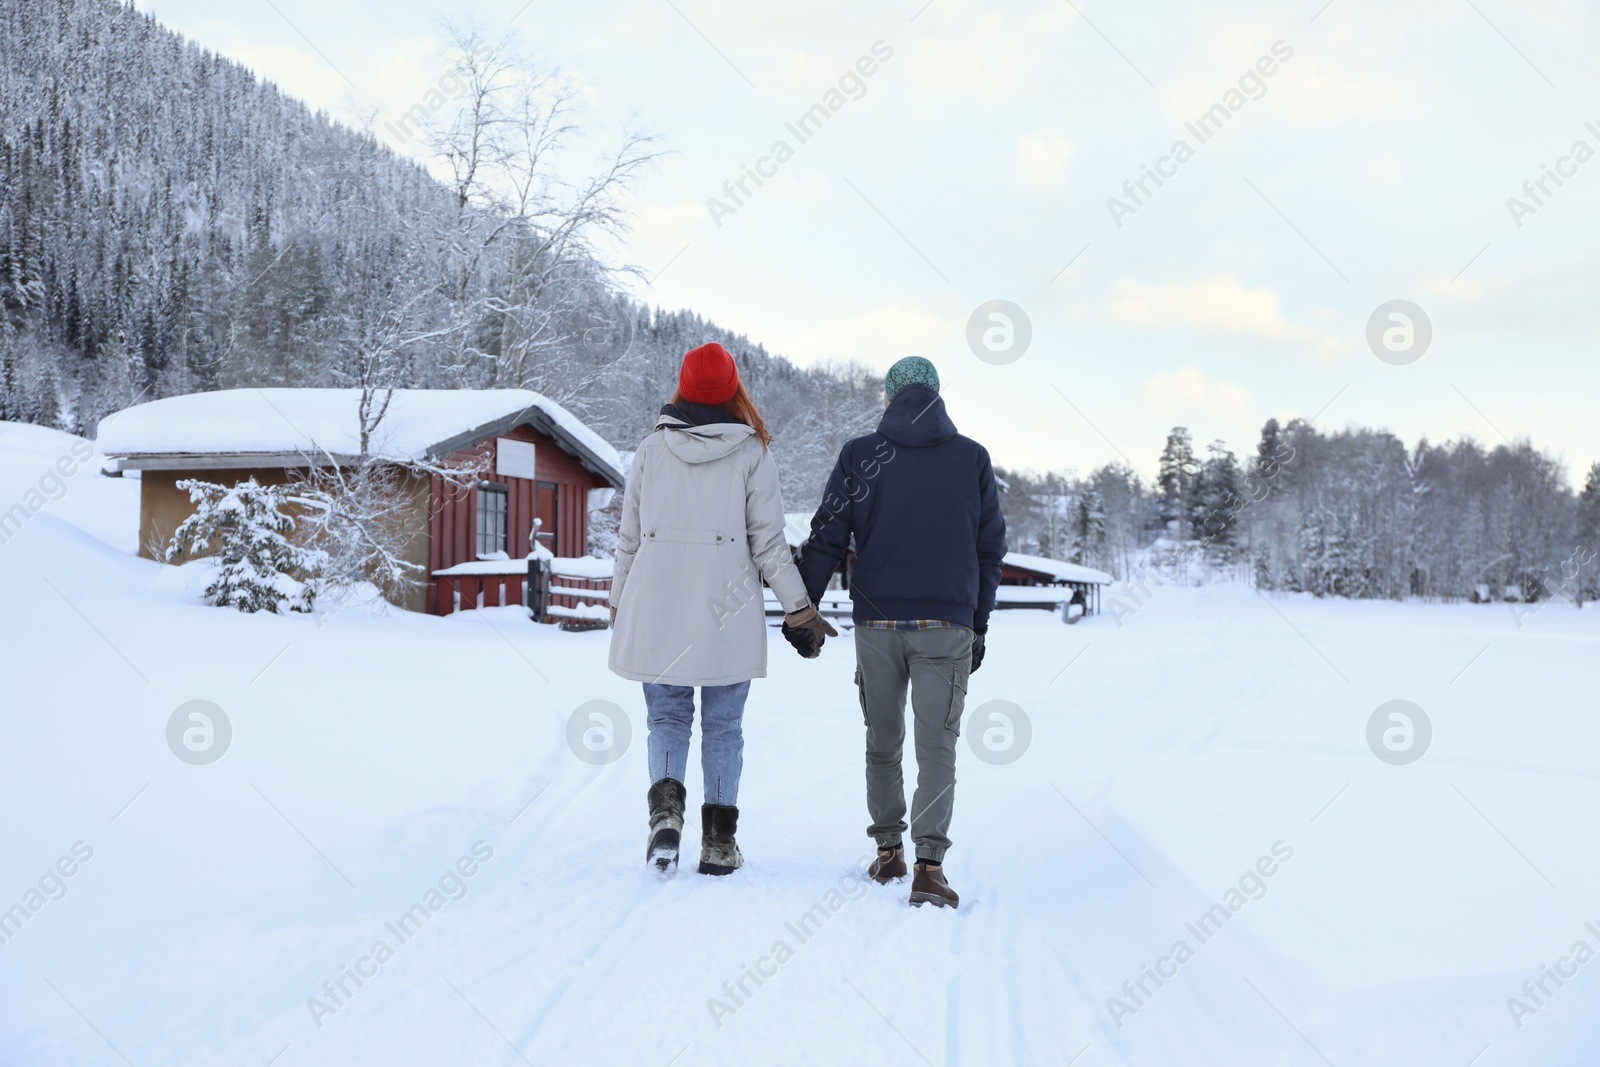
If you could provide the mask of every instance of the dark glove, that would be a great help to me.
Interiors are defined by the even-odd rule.
[[[792,627],[786,620],[782,625],[781,630],[783,636],[803,658],[816,658],[820,652],[816,638],[810,630]]]
[[[839,635],[837,630],[822,617],[812,605],[786,615],[782,627],[783,635],[803,658],[817,658],[826,637]]]
[[[974,632],[973,643],[969,673],[975,673],[980,667],[984,659],[986,634]]]

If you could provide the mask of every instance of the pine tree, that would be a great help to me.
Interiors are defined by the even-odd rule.
[[[42,362],[42,368],[34,377],[28,392],[29,420],[38,425],[58,430],[65,429],[62,410],[59,379],[53,361],[47,357]]]
[[[198,509],[178,527],[164,557],[168,563],[179,563],[207,555],[216,555],[219,567],[203,595],[211,605],[252,613],[260,610],[311,612],[319,586],[317,576],[325,561],[325,554],[289,540],[296,521],[282,510],[289,492],[282,486],[261,486],[253,477],[232,487],[191,479],[178,481],[178,488],[188,492]]]
[[[1253,501],[1266,500],[1281,489],[1280,475],[1287,456],[1292,455],[1282,428],[1277,418],[1269,418],[1263,426],[1257,448],[1257,453],[1252,466],[1253,477],[1249,495]]]
[[[1259,590],[1271,591],[1277,588],[1277,582],[1271,567],[1271,555],[1268,546],[1264,544],[1258,547],[1254,555],[1253,568],[1253,575],[1255,587]]]
[[[1243,506],[1240,490],[1240,477],[1236,456],[1218,439],[1207,446],[1210,455],[1195,478],[1190,519],[1196,535],[1205,541],[1208,553],[1225,562],[1232,558],[1238,516]]]
[[[27,422],[27,401],[20,381],[19,362],[15,334],[4,311],[0,309],[0,421]]]
[[[1577,500],[1578,539],[1580,546],[1574,556],[1577,572],[1574,579],[1575,597],[1578,607],[1582,607],[1586,596],[1592,599],[1600,596],[1600,461],[1596,461],[1588,470],[1584,487]]]
[[[1588,470],[1584,487],[1579,496],[1580,539],[1589,544],[1600,544],[1600,461],[1595,461]]]
[[[1191,435],[1187,428],[1179,426],[1174,428],[1167,438],[1160,460],[1158,479],[1161,496],[1161,518],[1169,524],[1178,523],[1179,538],[1187,538],[1185,522],[1191,511],[1191,494],[1194,479],[1198,468],[1193,452]]]
[[[1326,596],[1330,591],[1327,538],[1321,514],[1309,514],[1302,519],[1297,535],[1296,549],[1298,566],[1290,586],[1295,591],[1309,592],[1318,597]]]
[[[1074,513],[1072,525],[1073,542],[1069,557],[1069,561],[1085,565],[1095,565],[1102,561],[1106,547],[1106,517],[1101,493],[1092,485],[1080,491]]]

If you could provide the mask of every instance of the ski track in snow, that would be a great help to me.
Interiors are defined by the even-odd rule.
[[[777,637],[748,709],[740,839],[749,867],[722,880],[697,875],[698,748],[691,760],[684,859],[672,879],[645,869],[645,727],[639,690],[605,672],[606,634],[556,634],[504,609],[441,620],[350,609],[325,620],[238,616],[198,604],[195,573],[133,558],[137,481],[99,477],[90,466],[0,549],[8,688],[0,795],[10,816],[0,862],[0,908],[17,901],[80,838],[96,853],[0,950],[0,1059],[7,1064],[265,1065],[600,1064],[1309,1064],[1574,1065],[1600,1062],[1600,962],[1585,965],[1517,1028],[1505,1003],[1581,938],[1600,949],[1596,828],[1600,614],[1550,604],[1517,627],[1504,608],[1260,598],[1241,587],[1162,588],[1119,628],[1108,615],[1068,628],[1046,612],[999,613],[967,709],[1010,699],[1031,717],[1032,747],[1012,765],[982,763],[962,737],[950,878],[963,899],[959,911],[906,907],[909,880],[887,888],[848,880],[869,858],[851,637],[831,641],[819,663],[801,663]],[[495,855],[318,1029],[307,1005],[479,840]],[[177,704],[199,697],[222,704],[234,724],[233,748],[211,767],[181,765],[166,748],[164,725]],[[1433,748],[1412,767],[1384,765],[1366,747],[1367,716],[1394,697],[1417,701],[1433,720]],[[567,715],[590,698],[616,701],[632,722],[631,746],[616,764],[591,767],[566,748]],[[0,505],[19,499],[73,439],[0,424]],[[1280,840],[1295,852],[1203,945],[1187,930]],[[1117,1024],[1107,1004],[1182,939],[1195,954]],[[759,983],[748,977],[781,941],[793,952]]]

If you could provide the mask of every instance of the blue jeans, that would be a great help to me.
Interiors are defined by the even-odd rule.
[[[705,803],[735,806],[742,767],[742,717],[751,682],[747,681],[730,685],[701,687],[702,757]],[[684,781],[695,709],[694,687],[643,683],[647,708],[649,769],[652,783],[668,778]]]

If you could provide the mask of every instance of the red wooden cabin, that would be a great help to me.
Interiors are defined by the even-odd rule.
[[[622,489],[623,477],[613,464],[585,464],[585,458],[563,440],[558,427],[539,429],[526,420],[446,455],[447,466],[481,464],[487,472],[474,488],[461,490],[439,475],[433,476],[430,496],[428,572],[431,576],[426,611],[440,615],[481,606],[507,606],[526,603],[527,557],[535,544],[554,559],[550,618],[567,615],[581,603],[593,605],[609,599],[611,562],[580,558],[585,556],[590,495],[595,490]]]
[[[530,390],[395,390],[380,423],[368,433],[368,457],[400,466],[409,490],[403,517],[412,529],[405,557],[424,569],[428,581],[405,599],[404,607],[439,615],[473,607],[522,604],[536,519],[538,555],[557,558],[552,585],[566,592],[552,596],[546,617],[593,616],[609,586],[610,562],[585,558],[591,493],[609,494],[625,485],[617,450],[561,406]],[[195,507],[176,483],[187,477],[234,485],[250,477],[266,485],[293,482],[310,467],[338,467],[358,460],[361,447],[359,389],[232,389],[173,397],[131,407],[101,422],[100,447],[120,471],[141,472],[141,552],[154,555]],[[466,489],[418,468],[480,464],[483,474]]]

